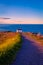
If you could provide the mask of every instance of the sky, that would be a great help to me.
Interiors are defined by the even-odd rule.
[[[0,24],[43,24],[43,0],[0,0]]]

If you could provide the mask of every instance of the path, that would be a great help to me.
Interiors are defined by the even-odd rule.
[[[35,42],[33,42],[28,39],[27,40],[25,36],[21,37],[23,38],[22,48],[20,50],[17,55],[16,60],[11,64],[14,65],[43,65],[43,54],[39,52],[38,48],[33,44]]]

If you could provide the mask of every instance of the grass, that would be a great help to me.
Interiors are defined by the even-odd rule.
[[[32,34],[31,37],[32,38],[36,41],[39,42],[40,45],[43,46],[43,38],[40,36],[39,36]]]
[[[14,58],[15,60],[16,56],[16,55],[21,46],[22,39],[20,34],[19,33],[15,35],[15,38],[14,36],[11,38],[6,39],[3,43],[0,44],[0,65],[10,65],[10,62],[11,64]]]
[[[39,46],[43,47],[43,35],[39,36],[36,35],[38,34],[33,34],[30,32],[25,32],[27,33],[23,33],[29,38],[31,39],[29,40],[32,40],[38,43]]]

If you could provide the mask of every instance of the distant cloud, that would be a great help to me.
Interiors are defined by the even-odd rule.
[[[0,19],[10,19],[12,18],[8,18],[0,17]]]
[[[5,19],[11,19],[9,18],[2,18]]]

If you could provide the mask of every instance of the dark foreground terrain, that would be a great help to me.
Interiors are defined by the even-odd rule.
[[[20,33],[13,32],[7,31],[9,32],[0,32],[0,65],[39,65],[43,65],[43,36],[40,37],[40,34],[38,37],[35,33],[35,35],[30,33],[23,33],[23,31],[20,35]],[[13,57],[13,62],[12,60]],[[19,50],[19,51],[18,52],[18,50]],[[10,64],[10,63],[11,63],[12,64]]]
[[[12,61],[14,62],[10,65],[43,65],[43,51],[39,50],[42,48],[39,49],[39,46],[35,44],[38,44],[36,43],[30,39],[28,38],[29,37],[24,34],[22,34],[23,44],[22,42],[22,47],[18,53],[15,61]]]

